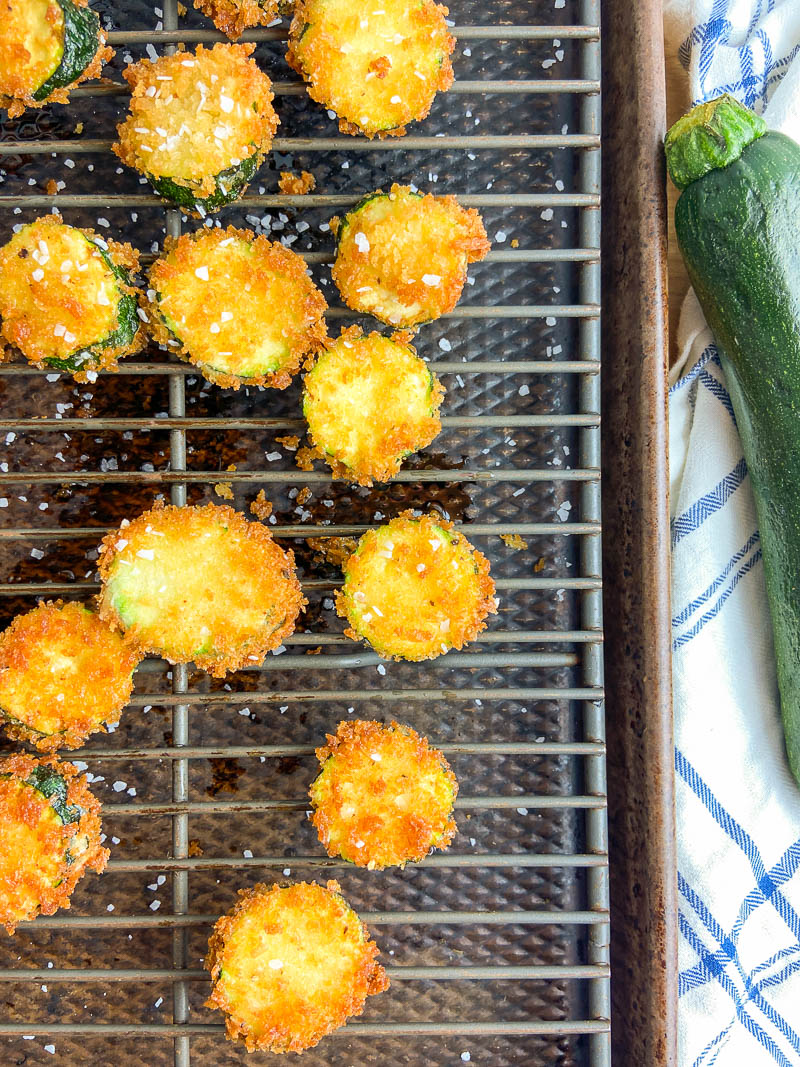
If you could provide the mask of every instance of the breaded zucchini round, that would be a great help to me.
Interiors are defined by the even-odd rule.
[[[194,7],[212,19],[216,27],[232,40],[237,40],[246,29],[260,25],[268,26],[280,17],[280,9],[285,6],[285,0],[194,0]]]
[[[129,635],[146,652],[160,654],[172,662],[191,662],[215,676],[223,677],[226,672],[261,663],[266,653],[294,631],[295,620],[304,602],[291,551],[284,551],[274,540],[268,529],[226,506],[209,504],[191,507],[155,507],[104,538],[98,565],[102,582],[99,604],[100,616]]]
[[[374,332],[364,337],[359,327],[351,327],[321,353],[304,382],[303,409],[312,442],[324,453],[336,476],[350,478],[364,485],[387,481],[396,475],[405,457],[429,444],[442,428],[438,410],[445,392],[436,376],[400,334],[392,340]]]
[[[450,523],[431,513],[416,519],[409,510],[387,524],[363,534],[356,549],[344,565],[344,586],[336,595],[337,612],[349,621],[351,628],[344,633],[355,640],[363,637],[381,656],[416,661],[434,658],[452,648],[460,649],[484,629],[487,615],[496,612],[495,587],[489,573],[489,561]]]
[[[0,107],[8,109],[10,118],[21,114],[26,107],[38,107],[51,102],[67,103],[70,90],[84,80],[99,77],[103,64],[111,59],[114,51],[105,45],[106,37],[96,13],[90,9],[86,0],[3,0],[0,4]]]
[[[451,814],[459,785],[442,752],[429,747],[427,740],[409,727],[393,722],[388,726],[372,721],[351,720],[339,723],[336,734],[327,736],[327,745],[315,750],[322,769],[309,791],[314,812],[312,821],[329,856],[339,856],[363,868],[378,869],[422,860],[434,847],[448,848],[457,829]]]
[[[137,308],[137,289],[133,286],[129,272],[138,270],[138,254],[131,246],[104,239],[91,230],[65,225],[59,215],[48,215],[23,226],[0,251],[0,313],[2,337],[22,352],[31,363],[73,373],[78,381],[85,380],[87,372],[116,369],[118,359],[138,351],[145,343]]]
[[[361,133],[369,137],[405,134],[405,124],[426,118],[436,93],[450,88],[454,77],[450,57],[455,45],[445,20],[448,9],[430,0],[386,0],[367,6],[357,0],[298,0],[289,33],[288,63],[306,80],[311,98],[337,114],[341,132],[353,134]]]
[[[129,65],[123,73],[132,90],[128,116],[117,128],[119,140],[112,148],[122,161],[145,175],[157,193],[183,209],[202,216],[236,200],[242,194],[269,150],[279,121],[272,106],[271,82],[250,57],[255,45],[217,44],[208,50],[199,44],[195,53],[181,52]]]
[[[34,919],[38,914],[51,915],[61,907],[69,908],[71,893],[88,868],[102,873],[110,852],[101,846],[100,804],[87,787],[86,780],[71,763],[60,762],[54,758],[35,758],[25,754],[16,754],[0,761],[0,921],[11,934],[19,922]]]
[[[116,725],[133,689],[133,672],[142,656],[83,603],[44,602],[28,613],[17,617],[0,637],[0,715],[7,721],[6,732],[13,738],[30,742],[42,751],[53,751],[60,747],[76,748],[92,733],[101,729],[104,724]]]
[[[338,227],[336,259],[332,271],[332,277],[345,303],[354,310],[371,314],[384,322],[397,326],[413,326],[436,319],[453,310],[463,290],[469,264],[484,259],[490,247],[480,215],[475,209],[463,209],[453,196],[422,195],[395,183],[388,194],[379,191],[365,198],[340,220],[331,220]]]
[[[303,259],[294,252],[250,231],[230,227],[226,230],[205,228],[174,240],[167,239],[165,254],[155,262],[150,274],[150,318],[155,338],[201,369],[207,379],[219,385],[236,388],[245,383],[282,389],[288,386],[306,354],[326,337],[324,297],[312,282]]]
[[[388,988],[388,976],[376,959],[378,949],[361,920],[340,895],[341,887],[334,881],[328,881],[327,888],[314,883],[298,883],[288,887],[260,885],[239,892],[239,900],[229,914],[220,918],[214,926],[205,963],[214,984],[207,1006],[224,1011],[227,1038],[244,1041],[247,1051],[298,1052],[312,1047],[355,1015],[361,1014],[367,997]]]

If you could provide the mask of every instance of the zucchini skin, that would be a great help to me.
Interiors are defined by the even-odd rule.
[[[724,168],[712,170],[685,188],[677,201],[675,216],[676,235],[694,288],[719,347],[755,499],[774,636],[783,725],[790,769],[800,784],[800,502],[800,252],[800,146],[785,135],[770,130],[743,149],[739,158]]]
[[[59,65],[50,77],[32,94],[35,101],[43,101],[55,90],[72,85],[91,63],[97,53],[99,41],[99,16],[89,8],[78,7],[69,0],[57,0],[64,16],[64,32],[63,53]]]
[[[190,186],[184,185],[168,177],[159,177],[148,174],[148,180],[157,194],[176,205],[192,212],[196,212],[199,206],[205,212],[213,212],[226,205],[235,202],[243,193],[263,161],[263,153],[255,152],[240,163],[217,174],[214,179],[216,188],[210,196],[198,197]]]

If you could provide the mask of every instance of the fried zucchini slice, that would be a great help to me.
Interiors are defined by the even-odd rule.
[[[110,852],[101,846],[100,804],[88,789],[85,777],[71,764],[51,758],[35,758],[25,754],[16,754],[0,761],[0,921],[11,934],[18,923],[35,918],[37,914],[51,915],[61,907],[69,908],[72,890],[88,868],[102,873]]]
[[[6,731],[12,738],[31,742],[41,751],[53,751],[60,747],[77,748],[92,733],[101,729],[104,724],[116,725],[133,689],[133,672],[142,656],[83,603],[45,602],[28,613],[17,617],[0,637],[0,713],[7,723]]]
[[[282,389],[288,386],[306,354],[326,337],[324,297],[312,282],[303,259],[289,249],[246,230],[230,227],[226,230],[206,228],[167,242],[165,254],[155,262],[150,274],[151,330],[157,340],[200,368],[207,379],[219,385],[236,388],[245,383]]]
[[[268,26],[280,17],[281,9],[287,6],[284,0],[194,0],[194,7],[212,19],[216,27],[232,40],[237,40],[246,29],[260,25]]]
[[[340,132],[373,136],[404,135],[406,123],[426,118],[436,93],[450,88],[454,77],[450,56],[456,43],[448,31],[445,19],[448,9],[430,0],[385,0],[367,7],[356,0],[298,0],[289,33],[288,63],[306,80],[310,97],[338,115]]]
[[[404,458],[429,444],[442,428],[438,410],[445,392],[436,377],[401,334],[390,340],[375,332],[365,336],[358,327],[351,327],[321,353],[304,381],[303,408],[312,442],[324,453],[336,476],[350,478],[368,487],[374,481],[386,482],[396,475]]]
[[[195,53],[181,52],[129,65],[123,73],[133,90],[127,118],[117,127],[118,141],[112,148],[122,161],[142,173],[160,196],[191,213],[202,216],[236,200],[242,194],[270,148],[278,122],[272,103],[271,81],[250,56],[256,45],[217,44],[208,50],[199,44]]]
[[[23,226],[0,251],[0,333],[34,365],[71,372],[78,381],[85,381],[88,372],[117,369],[117,360],[142,348],[145,341],[137,308],[137,291],[129,274],[138,270],[138,254],[131,246],[103,238],[91,230],[66,225],[59,215],[48,215]]]
[[[436,319],[453,310],[462,293],[469,264],[485,258],[490,245],[478,210],[462,208],[453,196],[424,195],[394,183],[388,195],[379,191],[369,195],[341,219],[332,220],[333,226],[338,226],[336,259],[332,271],[332,277],[345,303],[354,310],[371,314],[382,321],[397,326],[408,327]]]
[[[344,566],[344,586],[336,595],[337,612],[351,623],[345,635],[355,640],[363,638],[383,657],[417,661],[436,657],[452,648],[460,649],[484,629],[487,615],[496,612],[495,587],[489,573],[489,562],[452,524],[431,513],[416,519],[408,510],[389,523],[364,534]]]
[[[215,923],[205,963],[214,985],[206,1006],[224,1011],[227,1038],[244,1041],[248,1051],[299,1052],[317,1045],[322,1038],[344,1025],[348,1018],[361,1014],[367,997],[387,989],[389,982],[383,967],[375,960],[379,950],[362,922],[341,896],[341,886],[329,880],[326,887],[313,883],[299,883],[286,887],[261,884],[239,892],[239,900],[231,911]]]
[[[291,551],[284,551],[274,540],[268,529],[226,506],[211,504],[191,507],[157,506],[104,538],[98,563],[102,584],[99,602],[99,616],[128,634],[144,651],[161,655],[174,663],[194,661],[198,667],[220,678],[230,671],[261,663],[265,655],[293,632],[295,620],[304,602]]]
[[[428,741],[410,727],[393,722],[388,726],[372,721],[349,720],[340,723],[335,735],[327,735],[327,745],[315,750],[322,769],[309,791],[314,812],[312,821],[328,854],[373,870],[422,860],[434,847],[448,848],[457,829],[452,813],[458,786],[454,775],[442,753],[428,746]]]
[[[88,79],[99,77],[103,64],[111,59],[114,51],[105,45],[106,37],[96,13],[89,8],[86,0],[2,0],[0,7],[0,107],[8,108],[10,118],[23,113],[25,107],[39,107],[51,102],[67,103],[70,89]]]

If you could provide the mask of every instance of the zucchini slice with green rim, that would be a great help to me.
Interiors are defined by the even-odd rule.
[[[447,8],[428,0],[384,0],[368,7],[356,0],[298,0],[289,33],[288,63],[306,80],[310,97],[338,115],[340,131],[353,134],[361,133],[369,137],[405,134],[405,124],[426,118],[437,91],[447,90],[453,82],[453,70],[450,58],[455,42],[446,25]]]
[[[102,66],[114,53],[105,46],[105,35],[101,28],[98,15],[87,6],[87,0],[4,0],[5,15],[0,43],[0,106],[8,107],[10,116],[22,113],[25,106],[39,106],[53,100],[66,103],[69,90],[83,80],[99,76]]]
[[[363,1011],[367,997],[386,990],[389,981],[383,968],[377,961],[378,949],[359,917],[341,896],[341,887],[331,879],[326,886],[303,882],[288,886],[258,884],[251,889],[240,891],[236,905],[214,925],[204,966],[211,972],[212,991],[206,1005],[224,1012],[227,1038],[243,1041],[248,1051],[299,1052],[317,1045],[320,1040]]]
[[[212,19],[216,27],[232,40],[237,40],[245,30],[259,25],[268,26],[277,20],[284,9],[291,7],[287,0],[194,0],[194,6]]]
[[[268,651],[277,647],[294,631],[295,620],[304,602],[291,551],[281,549],[265,526],[248,520],[230,507],[211,504],[191,507],[155,507],[104,538],[98,566],[102,582],[99,604],[99,616],[126,633],[143,651],[161,655],[173,662],[191,662],[220,678],[230,671],[260,664]]]
[[[0,761],[0,890],[0,921],[11,934],[19,922],[32,919],[38,914],[51,915],[60,907],[69,907],[69,898],[76,884],[89,867],[101,873],[108,859],[108,851],[101,846],[100,805],[86,786],[86,780],[72,764],[59,762],[53,758],[37,759],[25,754],[16,754]]]
[[[389,193],[375,192],[366,197],[342,218],[332,220],[332,226],[337,229],[337,253],[331,275],[345,303],[354,310],[371,314],[382,321],[398,327],[409,327],[433,320],[453,310],[459,300],[466,280],[468,264],[484,259],[491,248],[478,210],[462,208],[453,196],[424,195],[394,183]]]
[[[364,485],[388,481],[397,474],[404,458],[429,444],[442,428],[438,412],[444,392],[437,378],[402,335],[390,339],[374,332],[364,337],[359,327],[351,327],[320,354],[312,370],[304,377],[303,412],[308,422],[310,439],[325,456],[337,476],[350,478]]]
[[[195,53],[181,52],[129,65],[123,73],[132,90],[128,116],[117,128],[118,141],[112,148],[122,161],[145,175],[157,193],[187,211],[202,217],[241,196],[269,149],[279,122],[272,105],[271,81],[250,57],[255,45],[217,44],[208,50],[199,44]]]
[[[133,672],[142,656],[83,603],[41,603],[29,613],[18,616],[0,636],[0,715],[6,722],[6,731],[10,737],[32,743],[41,751],[52,751],[60,747],[77,748],[92,733],[108,725],[116,725],[133,689]]]
[[[365,533],[344,566],[344,586],[336,595],[336,610],[351,623],[345,634],[355,640],[363,638],[383,657],[416,661],[433,658],[475,639],[485,627],[488,614],[496,612],[495,587],[489,573],[489,561],[450,523],[430,513],[417,519],[409,510],[383,526]]]
[[[18,349],[32,364],[72,372],[78,380],[85,380],[88,373],[116,369],[117,360],[140,349],[145,342],[137,307],[137,292],[129,273],[138,269],[138,254],[131,246],[104,239],[92,231],[65,225],[58,215],[48,215],[22,227],[0,251],[0,312],[2,338]]]
[[[421,860],[435,847],[447,849],[457,829],[452,813],[458,787],[456,779],[444,756],[411,728],[394,722],[387,726],[373,721],[348,720],[340,723],[335,735],[328,735],[327,745],[316,750],[321,769],[309,792],[314,811],[312,821],[328,854],[372,870]]]
[[[326,302],[310,278],[304,260],[294,252],[251,232],[230,227],[226,229],[206,228],[167,242],[165,252],[151,267],[148,311],[154,338],[200,368],[205,377],[218,385],[235,388],[247,384],[284,389],[298,370],[303,359],[327,337],[324,316]]]

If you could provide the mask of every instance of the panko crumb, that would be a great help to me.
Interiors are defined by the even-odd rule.
[[[312,490],[308,487],[304,487],[297,493],[297,503],[302,506],[306,504],[312,498]]]
[[[338,567],[342,567],[356,549],[358,542],[355,537],[331,537],[329,538],[307,538],[306,543],[322,561]]]
[[[281,171],[279,181],[279,189],[282,194],[287,195],[296,195],[301,196],[310,193],[316,186],[316,181],[313,175],[307,171],[301,171],[299,175],[286,171]]]
[[[55,179],[51,178],[46,183],[45,188],[48,195],[53,196],[58,195],[58,184]]]
[[[252,514],[264,522],[272,515],[273,509],[272,503],[266,499],[265,491],[261,489],[254,500],[249,504],[249,509]]]
[[[528,548],[528,543],[518,534],[501,534],[500,537],[503,542],[509,547],[516,550]]]
[[[296,465],[300,470],[307,471],[312,471],[315,460],[324,458],[317,447],[313,446],[305,446],[298,449],[295,458]]]
[[[229,482],[219,482],[214,485],[214,491],[216,495],[224,499],[230,500],[234,499],[234,495],[231,483]]]
[[[534,565],[533,569],[535,573],[539,573],[544,570],[546,562],[544,557],[540,557]]]
[[[281,444],[289,450],[294,451],[298,449],[300,442],[299,436],[295,435],[288,435],[284,436],[277,436],[276,441]]]

